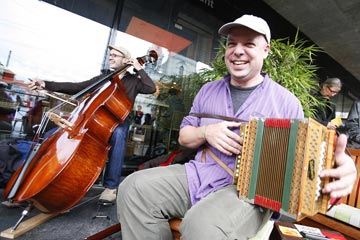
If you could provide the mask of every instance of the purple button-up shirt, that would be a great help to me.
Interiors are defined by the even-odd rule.
[[[223,79],[205,84],[201,89],[195,98],[190,113],[200,113],[213,114],[238,118],[248,121],[252,117],[290,118],[304,118],[303,109],[298,99],[289,91],[274,81],[266,74],[263,82],[255,89],[241,106],[235,114],[234,112],[229,85],[230,79],[230,75],[225,76]],[[220,188],[233,183],[233,179],[226,171],[207,154],[205,163],[201,161],[202,148],[200,148],[195,157],[195,159],[185,164],[188,180],[190,195],[192,204],[194,204],[204,197]],[[201,126],[216,123],[223,120],[204,118],[200,118],[192,116],[187,116],[182,120],[181,128],[188,125],[195,126]],[[235,156],[228,156],[220,152],[211,146],[207,146],[231,169],[234,169],[235,161]],[[233,130],[239,134],[239,128]]]

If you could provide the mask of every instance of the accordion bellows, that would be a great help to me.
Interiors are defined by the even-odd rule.
[[[252,119],[246,124],[241,127],[240,131],[243,135],[244,139],[242,154],[237,156],[234,175],[234,182],[237,186],[240,198],[257,205],[268,208],[299,220],[307,216],[312,216],[319,212],[326,213],[330,199],[329,195],[322,194],[321,190],[326,183],[330,181],[328,178],[320,179],[319,172],[323,169],[328,168],[332,168],[334,163],[334,151],[336,139],[336,134],[334,130],[330,130],[313,119],[282,119],[259,118]]]

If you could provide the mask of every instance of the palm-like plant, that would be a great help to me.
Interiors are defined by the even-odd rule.
[[[294,41],[290,43],[289,38],[273,40],[271,42],[271,51],[264,63],[263,70],[268,73],[271,77],[273,79],[293,93],[300,101],[303,107],[305,116],[310,117],[314,116],[314,106],[321,105],[324,104],[315,98],[313,93],[319,91],[319,86],[316,72],[318,68],[317,66],[313,64],[315,55],[321,51],[316,45],[308,45],[306,41],[298,38],[298,34],[296,34]]]

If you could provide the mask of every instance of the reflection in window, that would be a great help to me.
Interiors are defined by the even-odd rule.
[[[81,81],[86,80],[100,73],[101,65],[109,33],[109,28],[105,26],[47,3],[36,0],[13,0],[11,1],[2,1],[2,5],[0,9],[0,32],[2,33],[0,39],[0,62],[6,64],[10,50],[11,54],[8,67],[16,74],[15,78],[25,80],[29,77],[39,77],[54,81]]]
[[[181,65],[179,69],[179,76],[183,76],[184,71],[184,67]]]

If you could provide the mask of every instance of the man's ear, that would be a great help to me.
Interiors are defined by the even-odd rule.
[[[270,45],[271,44],[266,44],[266,47],[264,49],[264,59],[266,59],[269,53],[271,48]]]

